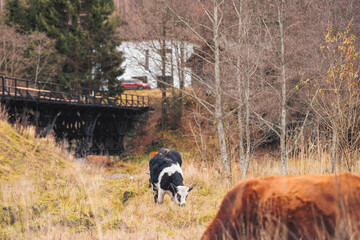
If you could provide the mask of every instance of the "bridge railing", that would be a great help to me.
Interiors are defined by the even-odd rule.
[[[118,107],[149,107],[149,98],[146,96],[141,96],[116,92],[103,91],[95,89],[69,86],[47,82],[33,81],[11,77],[1,76],[0,91],[1,98],[23,99],[29,101],[54,102],[72,104],[77,104],[96,105]]]

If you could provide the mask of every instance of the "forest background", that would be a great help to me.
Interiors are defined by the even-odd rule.
[[[181,61],[181,48],[178,61],[181,69],[190,66],[192,70],[192,88],[188,92],[181,86],[177,98],[167,97],[163,89],[160,128],[165,129],[176,129],[179,125],[179,115],[192,120],[184,127],[190,132],[202,161],[221,162],[223,173],[231,175],[231,170],[240,169],[244,180],[252,158],[265,155],[279,159],[279,170],[281,174],[287,174],[287,160],[310,155],[319,160],[325,153],[331,159],[328,173],[343,170],[352,171],[358,159],[359,133],[359,38],[359,16],[360,4],[355,1],[244,1],[240,0],[176,1],[147,1],[123,2],[124,9],[132,9],[124,15],[124,22],[120,29],[120,34],[134,41],[154,39],[165,47],[160,50],[164,64],[166,60],[165,40],[189,42],[197,44],[193,56],[185,62]],[[189,96],[192,101],[186,101],[185,96]]]
[[[279,170],[286,175],[288,158],[300,154],[329,154],[332,162],[328,172],[335,172],[337,167],[352,171],[359,154],[358,148],[360,139],[359,118],[359,17],[360,3],[351,0],[337,1],[295,1],[273,0],[251,1],[240,0],[166,1],[162,0],[134,1],[80,1],[8,0],[1,16],[1,29],[0,72],[4,75],[101,89],[106,82],[110,90],[118,90],[119,84],[117,77],[121,76],[122,53],[115,50],[122,39],[131,41],[156,40],[162,46],[159,50],[164,67],[167,63],[165,40],[194,43],[196,47],[192,57],[185,61],[180,55],[178,67],[182,73],[191,66],[192,88],[187,90],[180,83],[180,90],[168,95],[165,84],[159,84],[162,96],[158,130],[185,128],[190,132],[202,161],[221,162],[223,174],[231,176],[232,169],[239,168],[244,179],[252,158],[265,153],[270,153],[280,160]],[[190,123],[180,116],[191,119]]]

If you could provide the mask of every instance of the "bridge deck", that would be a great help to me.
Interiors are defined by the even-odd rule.
[[[37,82],[9,77],[2,76],[0,86],[0,98],[5,99],[31,102],[46,103],[63,104],[89,106],[120,108],[145,108],[149,107],[149,98],[145,96],[140,96],[120,93],[116,92],[102,91],[92,89],[76,87],[70,87],[58,84],[43,82]]]

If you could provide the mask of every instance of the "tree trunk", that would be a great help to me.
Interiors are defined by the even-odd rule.
[[[338,139],[337,134],[333,126],[332,140],[331,157],[332,167],[331,172],[334,173],[335,173],[335,169],[337,158],[337,141],[338,143],[337,139],[337,137]]]
[[[185,74],[184,63],[185,65],[185,55],[184,53],[185,49],[185,45],[183,41],[181,41],[180,44],[180,64],[179,81],[179,86],[180,90],[184,90]],[[180,98],[182,95],[182,91],[180,91]]]
[[[241,71],[241,59],[240,50],[237,56],[237,73],[238,87],[239,103],[238,118],[239,138],[239,148],[240,166],[240,170],[245,171],[244,166],[244,143],[243,136],[244,138],[243,113],[242,113],[244,101],[243,96],[243,81]],[[239,49],[241,46],[241,31],[242,27],[241,14],[241,1],[239,1],[238,22],[239,26],[238,27]]]
[[[39,81],[38,80],[38,77],[40,72],[39,68],[40,70],[41,58],[41,48],[39,45],[38,49],[39,47],[38,52],[38,58],[36,63],[35,78],[35,82]]]
[[[282,82],[281,107],[281,129],[280,140],[281,162],[281,173],[282,175],[286,175],[286,162],[287,158],[286,145],[286,110],[287,112],[286,105],[286,78],[285,57],[284,34],[284,0],[280,0],[279,17],[279,23],[281,51],[281,78]]]
[[[245,96],[245,104],[246,112],[245,119],[246,117],[245,123],[246,141],[247,145],[246,150],[246,159],[244,168],[243,173],[242,179],[245,180],[246,178],[246,174],[249,167],[250,159],[251,161],[250,154],[251,149],[250,146],[250,105],[249,101],[250,89],[250,79],[247,75],[247,82]]]
[[[214,0],[214,38],[213,36],[214,44],[214,49],[215,61],[214,65],[215,77],[215,118],[217,123],[217,127],[221,157],[222,162],[223,166],[227,173],[229,172],[229,168],[228,164],[226,143],[224,127],[223,123],[222,108],[221,88],[220,65],[220,56],[219,37],[219,33],[218,4],[218,0]]]
[[[185,80],[185,68],[184,70],[185,64],[185,57],[184,53],[185,49],[185,45],[183,41],[181,41],[180,44],[180,71],[178,71],[179,79],[179,89],[180,87],[179,96],[179,100],[178,98],[179,104],[179,109],[180,115],[182,118],[183,108],[183,102],[182,100],[183,94],[182,92],[185,88],[184,84]]]
[[[166,75],[166,49],[165,51],[166,45],[165,47],[166,43],[165,40],[162,40],[162,52],[161,56],[162,66],[162,77],[160,85],[161,86],[162,100],[162,108],[161,127],[162,129],[166,129],[167,127],[167,110],[166,91],[165,79]]]
[[[242,105],[240,102],[239,106],[238,115],[238,119],[239,137],[239,151],[240,163],[239,161],[240,167],[239,165],[241,171],[242,169],[244,172],[244,142],[243,137],[244,131],[242,115],[242,111],[241,106]]]
[[[160,87],[162,95],[162,108],[161,127],[162,129],[166,129],[168,124],[167,117],[167,109],[166,90],[165,78],[166,76],[166,28],[166,21],[165,16],[163,16],[162,35],[163,38],[161,42],[161,55],[162,73],[162,77],[160,85],[162,87]]]

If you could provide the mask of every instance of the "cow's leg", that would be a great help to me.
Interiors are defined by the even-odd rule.
[[[154,199],[155,203],[157,203],[158,197],[158,191],[155,185],[151,183],[149,184],[152,186]]]
[[[155,203],[157,203],[158,199],[158,192],[157,191],[153,191],[154,199]]]
[[[164,190],[160,188],[158,192],[158,200],[159,204],[162,204],[164,199],[165,191]]]

